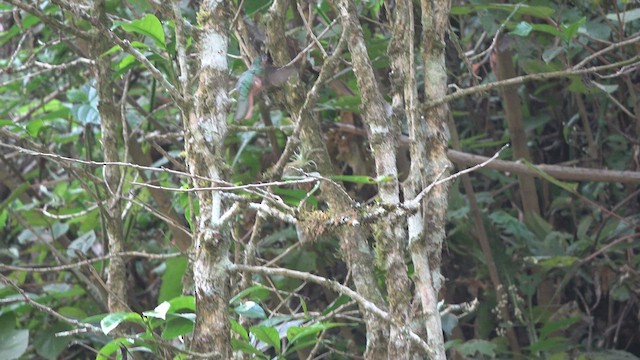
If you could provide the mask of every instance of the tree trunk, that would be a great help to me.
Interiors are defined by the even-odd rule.
[[[219,2],[204,2],[199,12],[202,29],[199,46],[200,73],[199,86],[195,95],[195,110],[189,102],[188,89],[183,89],[185,103],[182,108],[185,124],[185,142],[189,172],[194,176],[205,177],[214,183],[224,179],[224,142],[227,132],[226,118],[230,101],[227,94],[228,72],[227,57],[229,20],[233,16],[226,12],[228,6]],[[192,266],[196,303],[196,322],[192,342],[193,350],[211,354],[210,358],[230,359],[231,353],[228,313],[229,289],[229,276],[228,269],[229,261],[230,231],[219,221],[225,211],[221,192],[199,191],[197,195],[199,207],[194,234],[194,244],[192,252]],[[199,187],[211,185],[209,181],[194,180],[194,185]]]
[[[101,36],[99,30],[94,31],[95,46],[92,50],[97,65],[96,72],[100,119],[102,134],[102,145],[104,161],[109,162],[120,162],[118,139],[122,139],[122,114],[114,99],[111,61],[109,57],[102,56],[111,46],[107,38]],[[122,207],[121,200],[123,181],[120,166],[105,166],[103,170],[107,194],[105,204],[101,211],[102,219],[107,237],[109,254],[116,254],[123,251]],[[115,256],[110,259],[107,271],[108,307],[110,312],[124,311],[128,309],[126,293],[126,267],[122,257]],[[105,0],[95,0],[92,14],[103,23],[108,23],[105,11]]]

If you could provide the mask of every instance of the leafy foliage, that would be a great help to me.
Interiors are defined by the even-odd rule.
[[[166,358],[188,358],[189,350],[179,339],[188,339],[194,330],[196,305],[190,285],[189,253],[179,254],[175,231],[191,234],[196,230],[200,206],[190,190],[191,181],[175,174],[185,168],[180,104],[175,103],[140,59],[118,45],[96,56],[90,42],[69,29],[96,32],[97,26],[52,2],[24,1],[24,9],[0,3],[0,91],[2,98],[0,109],[0,253],[3,284],[0,288],[0,359],[94,356],[98,359],[125,358],[130,351]],[[456,182],[450,193],[447,253],[443,253],[443,273],[448,277],[441,296],[447,305],[479,299],[481,305],[465,318],[443,313],[442,320],[452,358],[506,358],[513,354],[504,338],[505,329],[513,329],[526,357],[619,359],[640,356],[637,327],[639,275],[637,182],[561,181],[530,164],[569,164],[599,170],[640,171],[638,153],[640,133],[637,57],[640,10],[630,2],[557,1],[505,4],[477,0],[453,3],[446,52],[449,82],[463,88],[495,81],[491,52],[480,51],[507,43],[520,76],[618,63],[608,72],[576,74],[517,84],[531,158],[529,169],[537,172],[541,214],[525,222],[515,173],[486,169],[471,174],[481,223],[485,226],[493,260],[508,297],[501,298],[489,272],[486,251],[478,242],[474,213],[467,195]],[[238,275],[228,307],[233,350],[259,358],[288,359],[323,351],[339,359],[364,352],[366,332],[355,303],[347,296],[291,277],[246,275],[242,284]],[[314,162],[302,156],[291,159],[287,176],[271,191],[287,206],[312,212],[326,208],[317,186],[294,182],[312,176],[326,178],[363,203],[375,200],[376,188],[394,179],[375,175],[365,135],[340,132],[340,126],[359,127],[361,97],[346,54],[333,88],[321,90],[316,108],[327,125],[327,149],[340,173],[320,175]],[[123,166],[122,190],[127,206],[122,216],[126,249],[128,312],[109,312],[106,306],[107,235],[101,210],[112,191],[105,186],[99,93],[92,67],[97,58],[109,58],[113,73],[111,85],[120,98],[123,111],[119,152],[123,160],[140,166]],[[319,274],[349,285],[351,280],[335,235],[322,233],[313,243],[299,242],[302,232],[295,226],[271,218],[252,230],[258,214],[253,210],[235,215],[233,254],[240,264],[251,248],[259,264],[277,263],[280,267]],[[152,64],[169,84],[179,82],[177,41],[183,41],[190,55],[197,53],[198,19],[190,2],[181,9],[189,38],[177,39],[175,21],[153,2],[138,0],[130,2],[108,1],[109,28]],[[259,105],[273,123],[265,126],[258,114],[240,124],[232,124],[225,155],[231,182],[240,185],[256,183],[277,159],[295,125],[281,104],[281,89],[273,89]],[[449,105],[464,152],[488,156],[510,140],[501,95],[496,89],[451,101]],[[367,49],[382,88],[389,89],[388,23],[394,9],[381,1],[356,1],[367,40]],[[310,39],[299,15],[289,11],[286,39],[298,50],[315,40],[326,49],[335,47],[341,32],[336,26],[318,40]],[[309,9],[310,27],[318,35],[337,17],[330,1],[317,1]],[[239,18],[259,32],[268,9],[263,1],[249,0],[228,5],[244,5]],[[236,34],[229,44],[229,68],[236,77],[247,67],[239,56],[249,41]],[[316,78],[323,55],[317,47],[302,56],[300,77],[307,82]],[[248,187],[233,193],[239,201],[256,200],[259,196]],[[100,332],[74,332],[74,321],[95,326]],[[161,198],[148,184],[173,189]],[[500,304],[507,304],[511,323],[499,311]],[[492,40],[498,32],[508,40],[494,44]],[[165,256],[147,258],[133,251]],[[509,149],[501,157],[515,161]],[[427,71],[417,58],[419,72]]]

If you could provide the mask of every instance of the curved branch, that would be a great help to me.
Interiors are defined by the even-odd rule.
[[[330,289],[338,293],[348,296],[359,304],[362,308],[367,310],[388,323],[392,323],[404,332],[414,344],[418,346],[432,357],[433,350],[415,333],[407,329],[407,324],[402,324],[396,323],[389,313],[381,309],[372,302],[348,287],[343,285],[336,281],[308,273],[284,268],[270,268],[262,266],[252,266],[237,264],[230,264],[228,270],[235,271],[241,271],[269,276],[277,275],[289,277],[313,283]]]

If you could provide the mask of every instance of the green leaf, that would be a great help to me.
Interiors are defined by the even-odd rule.
[[[267,297],[271,293],[269,289],[264,286],[260,285],[254,285],[240,292],[229,301],[229,304],[234,305],[238,303],[243,298],[247,296],[256,294],[258,298],[263,299]]]
[[[72,338],[68,336],[64,337],[55,336],[56,333],[69,330],[69,326],[63,323],[57,323],[45,330],[38,332],[34,339],[34,346],[38,354],[45,359],[54,360],[66,349]]]
[[[538,262],[538,266],[539,264],[543,269],[548,270],[555,268],[562,268],[571,266],[580,260],[579,258],[571,256],[555,256],[543,260]]]
[[[114,329],[121,323],[126,321],[140,324],[144,326],[144,322],[142,318],[138,313],[132,312],[119,312],[110,314],[105,317],[100,321],[100,325],[102,330],[105,335],[112,331]]]
[[[147,14],[141,19],[137,19],[132,21],[128,23],[121,22],[119,23],[122,29],[128,32],[132,32],[141,34],[149,37],[154,40],[157,46],[163,49],[166,48],[164,31],[161,23],[157,17],[152,14]]]
[[[562,38],[565,42],[569,42],[578,32],[580,28],[584,26],[586,23],[586,17],[584,17],[568,25],[563,25],[561,26],[562,34]]]
[[[125,56],[117,63],[116,68],[118,70],[122,70],[126,69],[136,62],[137,61],[135,57],[130,54],[128,54]]]
[[[110,55],[114,53],[120,52],[123,49],[118,45],[114,45],[114,46],[99,56],[104,57]]]
[[[636,356],[628,352],[620,350],[604,350],[606,351],[590,352],[586,352],[575,358],[578,360],[636,360],[640,359]]]
[[[561,350],[567,346],[568,340],[564,337],[551,337],[546,339],[538,341],[530,346],[530,350],[533,354],[541,351],[548,351]]]
[[[99,351],[96,357],[96,360],[111,360],[117,357],[110,356],[117,351],[120,350],[121,346],[133,345],[133,340],[126,338],[116,338],[103,346]]]
[[[276,354],[280,354],[281,348],[280,338],[277,330],[273,327],[262,326],[258,325],[259,326],[253,326],[250,328],[250,332],[255,335],[258,339],[275,348]]]
[[[260,305],[252,301],[246,301],[246,302],[238,306],[233,309],[237,314],[251,318],[265,319],[267,317],[265,312]]]
[[[307,191],[304,190],[294,189],[274,188],[273,191],[274,194],[282,196],[284,202],[289,205],[297,206],[307,195]],[[311,196],[306,199],[307,203],[311,205],[315,208],[317,208],[318,202],[317,197]]]
[[[231,326],[231,330],[241,336],[244,340],[249,341],[249,337],[248,333],[244,327],[239,323],[233,319],[230,319]]]
[[[636,8],[634,9],[629,10],[619,13],[611,13],[606,15],[607,19],[611,21],[627,23],[630,22],[640,19],[640,8]]]
[[[624,302],[628,301],[631,297],[631,292],[629,288],[624,284],[620,284],[622,285],[618,285],[614,286],[612,290],[610,290],[610,294],[611,298],[615,300],[620,302]]]
[[[567,329],[567,328],[582,319],[578,316],[574,316],[568,318],[556,321],[547,321],[544,325],[540,330],[540,339],[545,339],[551,334],[557,331]]]
[[[554,26],[549,25],[545,24],[532,24],[533,31],[534,30],[538,32],[547,33],[553,36],[560,37],[558,38],[563,38],[563,34]]]
[[[84,92],[84,89],[75,88],[71,88],[73,89],[69,89],[66,93],[66,96],[69,101],[75,103],[87,103],[90,101],[89,96],[85,90]]]
[[[234,351],[240,351],[245,353],[252,354],[259,356],[261,358],[265,358],[262,352],[261,352],[247,342],[243,341],[240,341],[236,339],[231,339],[231,344]]]
[[[2,331],[2,336],[0,336],[0,359],[5,359],[9,360],[16,359],[22,356],[25,352],[28,346],[29,342],[29,331],[25,329],[21,330],[10,330]]]
[[[165,270],[162,276],[162,284],[160,288],[158,301],[166,301],[181,295],[182,291],[182,278],[186,270],[187,265],[187,261],[186,257],[177,257],[168,259],[165,262]]]
[[[19,26],[15,24],[7,31],[1,32],[0,43],[0,47],[1,47],[17,35],[22,33],[29,29],[35,25],[40,23],[42,21],[37,17],[28,13],[21,14]]]
[[[332,311],[336,309],[342,305],[347,303],[352,299],[346,295],[341,295],[333,301],[322,313],[323,316],[326,315]]]
[[[154,309],[155,310],[143,312],[143,315],[149,317],[158,318],[164,320],[166,319],[167,312],[168,312],[171,306],[171,305],[167,300],[159,305]]]
[[[340,323],[317,323],[312,325],[306,326],[294,326],[287,329],[287,337],[290,343],[294,343],[298,341],[303,340],[308,337],[317,337],[320,332],[328,329],[338,327],[345,326],[348,324]]]
[[[96,107],[88,104],[81,104],[79,105],[74,105],[71,110],[71,113],[77,121],[78,121],[82,124],[100,124],[100,115]]]
[[[470,340],[455,348],[464,356],[467,357],[475,357],[476,353],[487,356],[493,357],[496,355],[495,352],[497,345],[485,340]]]
[[[544,170],[539,168],[535,166],[531,163],[529,161],[523,160],[524,165],[535,172],[540,176],[546,180],[567,191],[574,193],[577,191],[578,183],[571,183],[558,180],[553,177],[545,172]]]
[[[76,252],[81,254],[86,255],[87,253],[95,242],[97,238],[95,232],[92,230],[80,236],[71,242],[67,250],[67,256],[74,258],[77,256]]]
[[[185,310],[195,311],[195,296],[180,296],[173,299],[169,300],[171,307],[169,313],[174,313],[178,310],[187,309]]]
[[[54,222],[52,229],[53,235],[53,239],[57,239],[61,236],[67,233],[69,226],[67,223],[56,222],[55,224]]]
[[[167,339],[173,339],[186,334],[192,333],[194,328],[195,322],[195,314],[174,314],[166,323],[165,328],[162,333],[162,338]],[[186,316],[191,315],[193,316]]]
[[[39,133],[43,126],[45,126],[45,122],[41,119],[32,119],[34,120],[30,120],[27,124],[26,129],[29,135],[34,138],[37,138]]]
[[[85,311],[78,307],[73,307],[67,306],[69,307],[62,307],[58,309],[58,312],[63,315],[70,318],[80,320],[87,317],[87,315]]]
[[[617,90],[619,86],[617,84],[607,85],[598,83],[594,81],[591,81],[591,85],[592,84],[597,88],[608,94],[611,94]]]
[[[524,21],[523,21],[516,25],[516,27],[509,33],[511,34],[523,37],[527,36],[532,32],[533,28],[528,22]]]
[[[542,59],[547,63],[551,62],[552,60],[564,51],[564,48],[559,46],[553,46],[545,49],[542,55]]]

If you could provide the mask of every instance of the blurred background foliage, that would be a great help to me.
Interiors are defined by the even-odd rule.
[[[53,266],[105,255],[105,236],[97,206],[104,195],[98,96],[91,67],[91,44],[73,32],[46,24],[36,13],[85,31],[95,31],[90,23],[62,10],[54,1],[25,2],[31,13],[4,1],[0,6],[0,240],[1,274],[23,290],[21,294],[5,280],[0,287],[0,358],[61,358],[120,357],[133,340],[110,333],[122,321],[138,326],[134,350],[162,357],[185,357],[177,339],[193,330],[193,297],[183,296],[182,279],[188,262],[183,255],[160,259],[127,256],[130,313],[108,314],[87,283],[99,284],[105,259],[70,270],[19,271],[6,266]],[[559,181],[547,177],[536,180],[541,214],[526,222],[515,174],[486,168],[470,174],[495,264],[508,297],[501,300],[489,275],[486,254],[479,245],[468,196],[458,180],[450,189],[448,238],[442,258],[446,283],[440,295],[446,305],[479,299],[478,310],[461,318],[442,317],[451,358],[512,358],[503,332],[512,327],[524,354],[529,358],[630,359],[640,356],[638,223],[640,206],[638,182]],[[450,91],[496,81],[489,49],[499,31],[512,52],[517,76],[569,69],[590,56],[587,67],[630,60],[640,53],[640,9],[635,1],[530,1],[514,4],[476,0],[452,2],[447,53]],[[517,89],[532,163],[636,172],[640,170],[640,75],[636,63],[611,72],[568,76],[518,84]],[[310,355],[314,346],[335,359],[356,357],[364,350],[364,329],[353,302],[328,290],[285,277],[257,278],[251,287],[238,290],[230,305],[235,349],[262,358],[296,358]],[[125,114],[123,160],[141,164],[131,152],[135,147],[150,167],[184,170],[181,112],[136,58],[116,46],[103,55],[112,58],[114,90],[122,97]],[[360,102],[354,77],[346,62],[341,65],[338,85],[324,90],[317,107],[328,129],[326,140],[337,165],[347,177],[339,178],[353,197],[368,202],[375,194],[365,136],[336,134],[335,123],[358,124]],[[165,220],[156,216],[157,200],[141,182],[179,189],[188,181],[169,172],[126,168],[124,224],[128,250],[170,255],[177,251]],[[174,24],[156,1],[109,1],[107,7],[113,30],[142,53],[172,84],[177,79]],[[343,282],[350,277],[336,253],[337,240],[327,235],[310,245],[300,245],[294,227],[271,220],[264,224],[256,253],[261,264],[276,260],[279,266],[317,274]],[[237,125],[226,141],[232,183],[256,183],[274,160],[274,148],[283,148],[292,120],[271,101],[260,105],[271,113],[276,144],[272,144],[258,116]],[[449,104],[462,152],[490,156],[510,140],[501,95],[496,89],[456,99]],[[389,87],[389,14],[394,2],[356,0],[369,52],[382,88]],[[187,191],[165,193],[182,226],[189,228],[198,205]],[[74,328],[35,306],[35,301],[67,317],[100,326],[104,334],[87,333],[61,337],[53,335]],[[241,3],[243,20],[260,30],[269,2],[247,0],[227,3],[233,10]],[[337,16],[328,1],[304,4],[317,35]],[[321,206],[308,190],[282,187],[275,192],[291,205]],[[292,10],[285,39],[296,49],[303,48],[309,38]],[[246,69],[236,37],[231,37],[229,67],[234,79]],[[181,1],[181,9],[192,36],[197,36],[197,1]],[[300,77],[314,78],[320,54],[316,48],[304,56]],[[234,229],[237,261],[256,214],[246,213],[246,226]],[[334,46],[341,32],[337,24],[320,40],[325,47]],[[509,303],[510,323],[496,310],[500,301]],[[593,57],[598,51],[625,40],[627,44]],[[500,155],[503,160],[515,160],[509,148]],[[63,161],[57,156],[87,161],[82,164]],[[366,154],[350,158],[359,145]],[[194,39],[189,37],[187,50],[194,53]],[[238,314],[252,320],[240,324]],[[56,155],[34,156],[30,151]]]

